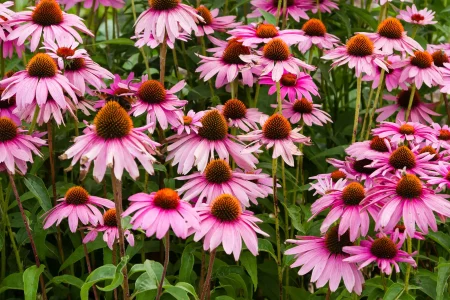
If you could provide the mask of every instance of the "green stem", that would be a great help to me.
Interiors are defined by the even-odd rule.
[[[34,130],[36,125],[37,119],[38,116],[40,111],[40,108],[37,104],[36,106],[33,117],[28,133],[31,135],[32,134]]]
[[[254,99],[253,103],[254,101],[254,103],[253,107],[256,108],[258,103],[260,88],[260,84],[259,81],[256,85]]]
[[[320,0],[316,0],[317,9],[319,18],[322,22],[322,17],[320,7]]]
[[[175,74],[179,82],[182,79],[179,70],[179,65],[177,57],[176,49],[175,42],[172,51],[174,63]]]
[[[205,56],[206,56],[206,46],[204,38],[204,36],[203,36],[199,38],[201,43],[202,55]],[[210,90],[211,97],[214,97],[215,94],[214,89],[213,83],[210,78],[210,80],[208,80],[208,82]],[[185,51],[185,49],[182,50]]]
[[[287,190],[286,185],[285,166],[284,160],[283,159],[281,163],[282,171],[282,175],[283,195],[283,199],[285,206],[284,212],[285,224],[285,236],[288,236],[289,232],[289,217],[287,208],[288,206]]]
[[[385,81],[385,70],[383,69],[381,69],[380,77],[380,81],[376,94],[372,109],[371,110],[367,129],[365,138],[366,140],[369,138],[374,115],[377,107],[378,106],[378,102],[380,98],[381,94],[384,89]]]
[[[408,294],[409,281],[411,272],[411,268],[412,268],[411,264],[407,264],[407,267],[405,275],[404,286],[404,292],[406,292]],[[411,254],[412,252],[412,241],[411,237],[408,236],[407,239],[407,250],[408,254]]]
[[[278,2],[276,14],[276,21],[275,25],[278,26],[280,18],[281,9],[283,1],[284,0],[278,0]]]
[[[282,27],[281,27],[283,31],[286,27],[287,19],[287,0],[283,0],[282,13]]]
[[[276,82],[277,98],[277,110],[281,115],[282,113],[282,104],[281,93],[281,89],[280,82],[278,81]]]
[[[387,290],[386,281],[385,275],[382,271],[381,274],[381,279],[383,287],[384,292],[386,293]]]
[[[413,102],[414,96],[416,91],[416,87],[414,83],[413,83],[411,87],[410,96],[410,97],[407,109],[405,115],[405,120],[407,123],[410,115],[410,114]]]
[[[210,285],[212,274],[214,263],[216,253],[216,249],[215,249],[210,252],[210,256],[208,268],[206,277],[205,282],[204,281],[202,292],[201,290],[200,300],[204,300],[209,299],[210,291]]]
[[[413,30],[411,36],[411,38],[415,39],[413,38],[415,37],[418,30],[418,26],[417,25],[413,25]]]
[[[142,47],[138,49],[140,51],[144,61],[144,63],[146,67],[146,71],[149,77],[150,80],[151,78],[150,68],[149,64],[148,59],[143,47]],[[135,0],[131,0],[131,4],[133,16],[134,22],[136,22],[137,18],[135,6]],[[117,34],[119,35],[119,31]]]
[[[272,163],[273,190],[274,217],[275,221],[276,240],[277,258],[277,266],[279,283],[279,287],[280,299],[282,299],[283,289],[283,274],[281,264],[281,241],[279,225],[278,205],[277,188],[277,158],[273,158]]]
[[[357,91],[355,108],[355,112],[353,129],[352,136],[352,142],[353,144],[356,140],[356,137],[357,133],[359,113],[361,98],[361,77],[360,75],[357,79]]]
[[[364,117],[364,119],[360,135],[360,141],[363,139],[366,126],[367,120],[369,115],[370,107],[372,100],[374,90],[372,87],[369,94],[369,98],[366,105],[366,111]]]
[[[170,245],[170,234],[168,230],[165,237],[165,253],[163,270],[161,279],[159,283],[157,291],[156,300],[159,300],[162,294],[162,290],[166,274],[168,266],[169,261]]]
[[[164,87],[165,71],[166,64],[167,48],[167,35],[165,35],[163,43],[160,44],[160,82]]]

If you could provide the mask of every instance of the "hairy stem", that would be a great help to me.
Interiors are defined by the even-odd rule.
[[[156,300],[159,300],[161,296],[162,292],[163,285],[167,270],[169,261],[170,243],[170,234],[168,230],[165,236],[165,253],[163,271],[162,276],[160,281],[158,287],[156,298]]]
[[[200,300],[205,300],[209,294],[210,292],[210,285],[212,274],[213,267],[216,253],[216,249],[215,249],[210,252],[210,256],[208,268],[206,277],[202,291],[200,296]]]
[[[361,77],[360,75],[357,79],[357,91],[355,108],[355,112],[353,129],[352,134],[352,142],[353,144],[356,140],[357,131],[358,125],[359,113],[361,98]]]

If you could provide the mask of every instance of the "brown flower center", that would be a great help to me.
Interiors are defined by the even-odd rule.
[[[353,169],[359,173],[360,173],[368,175],[372,174],[376,169],[377,168],[371,168],[365,167],[369,165],[374,161],[367,159],[363,159],[361,160],[356,160],[353,164]]]
[[[402,134],[414,134],[415,131],[414,126],[413,126],[409,124],[404,124],[400,126],[399,131]]]
[[[67,190],[67,191],[65,195],[65,201],[67,204],[78,205],[82,205],[86,204],[89,200],[89,196],[88,192],[82,187],[80,186],[76,186]]]
[[[76,58],[74,59],[69,60],[71,61],[67,61],[67,63],[65,67],[65,70],[70,71],[77,71],[82,69],[86,66],[85,59],[83,58]]]
[[[396,188],[396,193],[403,198],[412,199],[419,197],[421,194],[423,189],[422,184],[420,180],[416,175],[410,174],[405,174],[398,182]]]
[[[54,59],[47,54],[42,53],[38,53],[30,60],[27,66],[27,70],[29,75],[33,77],[44,78],[52,77],[56,75],[58,69]]]
[[[230,119],[234,120],[244,118],[246,115],[247,109],[244,103],[241,101],[237,99],[231,99],[227,101],[226,102],[223,108],[223,112],[222,112],[224,116],[227,120]]]
[[[420,14],[413,14],[411,17],[412,20],[416,22],[419,22],[424,20],[424,16],[423,16]]]
[[[333,171],[330,176],[331,176],[332,181],[335,182],[336,182],[341,179],[345,179],[346,178],[346,174],[342,171],[338,170],[334,171]]]
[[[220,184],[224,183],[228,181],[232,178],[232,171],[229,165],[225,160],[221,159],[217,159],[210,161],[206,167],[205,172],[205,177],[209,183]]]
[[[12,77],[16,72],[14,70],[10,70],[6,72],[5,77],[8,78]]]
[[[178,208],[180,200],[180,198],[177,192],[169,188],[163,188],[156,192],[153,201],[154,205],[160,208],[170,210]]]
[[[286,3],[286,7],[290,7],[290,6],[294,5],[294,0],[287,0]],[[278,1],[280,0],[272,0],[273,6],[278,7]]]
[[[363,57],[368,56],[373,54],[374,46],[373,47],[373,42],[366,36],[361,34],[357,34],[348,40],[346,46],[348,54],[354,56],[359,57]]]
[[[404,233],[406,229],[407,228],[403,225],[396,225],[394,228],[394,232],[397,228],[399,231],[399,233]]]
[[[404,109],[407,109],[409,104],[409,99],[411,94],[411,90],[409,88],[407,91],[403,90],[399,93],[397,97],[397,101],[398,105]],[[417,107],[420,103],[421,102],[419,93],[416,90],[415,92],[411,108],[413,109],[413,108]]]
[[[127,94],[125,93],[130,93],[130,90],[129,89],[118,87],[120,88],[117,88],[114,92],[113,91],[114,95],[118,96],[117,95]]]
[[[148,2],[151,8],[157,10],[168,10],[176,8],[179,5],[180,1],[181,0],[148,0]]]
[[[282,75],[280,82],[282,86],[291,87],[296,85],[297,80],[297,76],[295,74],[291,74],[290,73]]]
[[[228,44],[225,49],[222,56],[223,61],[228,64],[245,64],[245,63],[240,57],[240,55],[246,55],[250,54],[250,48],[242,45],[242,42],[237,41],[236,39],[233,39],[228,42]]]
[[[419,151],[419,154],[427,153],[429,154],[433,154],[434,156],[431,160],[431,161],[435,161],[439,158],[439,154],[437,152],[432,146],[429,145],[424,147]]]
[[[272,140],[280,140],[288,138],[292,129],[291,125],[287,119],[283,116],[279,114],[275,114],[270,117],[267,120],[264,124],[262,128],[263,133],[266,138]]]
[[[140,86],[137,92],[138,97],[143,101],[149,104],[158,104],[164,102],[166,98],[166,91],[164,87],[159,81],[155,80],[147,80]]]
[[[438,140],[439,138],[439,140],[448,141],[450,140],[450,131],[446,129],[441,129],[439,132]]]
[[[326,28],[322,21],[318,19],[313,18],[309,20],[303,25],[302,30],[309,36],[323,36],[327,33]]]
[[[31,16],[34,23],[36,23],[42,26],[58,25],[63,22],[64,19],[62,10],[58,4],[55,0],[40,0],[39,2],[33,11]]]
[[[204,19],[204,23],[207,25],[209,25],[212,23],[213,19],[212,15],[209,9],[204,6],[205,5],[200,5],[197,9],[197,13]]]
[[[241,206],[238,200],[233,196],[228,194],[224,194],[219,196],[212,202],[211,207],[211,214],[221,221],[226,222],[231,222],[237,220],[240,216],[242,212]]]
[[[12,120],[7,117],[1,117],[0,120],[0,142],[5,142],[9,141],[13,139],[18,135],[17,126]]]
[[[364,188],[360,183],[356,182],[351,183],[345,187],[342,193],[342,198],[345,205],[350,206],[354,206],[359,205],[361,201],[365,198],[365,192]]]
[[[259,24],[256,29],[256,35],[260,38],[273,38],[277,36],[278,36],[278,31],[276,27],[274,25],[270,24]]]
[[[352,246],[353,244],[350,240],[350,238],[349,231],[345,232],[343,235],[339,236],[338,231],[338,225],[335,226],[329,229],[325,236],[325,244],[327,248],[330,252],[331,254],[340,255],[345,254],[342,249],[347,246]]]
[[[15,105],[16,104],[16,100],[14,95],[13,97],[4,100],[0,100],[0,109],[8,109]],[[4,92],[4,88],[0,88],[0,95]]]
[[[381,237],[383,238],[376,239],[372,244],[370,250],[373,255],[378,258],[385,259],[392,259],[396,256],[398,251],[396,246],[395,244],[390,238],[386,237]]]
[[[426,51],[415,51],[413,56],[410,59],[411,64],[419,68],[423,69],[431,67],[431,66],[433,62],[433,58],[431,54],[430,54]]]
[[[402,169],[406,167],[406,169],[410,169],[415,167],[416,165],[416,159],[414,154],[409,148],[405,146],[402,146],[397,149],[393,151],[389,159],[389,164],[396,169]]]
[[[57,49],[56,54],[60,57],[64,58],[65,59],[70,56],[73,56],[75,54],[75,50],[72,49],[68,47],[61,47]]]
[[[263,49],[263,53],[264,57],[270,60],[275,61],[284,61],[288,59],[290,55],[290,51],[288,46],[283,40],[279,38],[275,38],[270,41],[265,45]]]
[[[216,110],[211,110],[204,115],[201,120],[202,125],[203,126],[199,128],[198,133],[201,137],[213,141],[218,140],[222,140],[226,138],[228,131],[228,126],[225,117]]]
[[[193,120],[192,117],[188,116],[184,116],[183,119],[183,124],[185,125],[189,125],[191,124]]]
[[[432,56],[434,64],[439,67],[444,67],[444,63],[448,63],[449,62],[449,58],[448,57],[445,53],[445,52],[441,50],[436,50],[438,51],[433,52]]]
[[[390,17],[383,21],[382,21],[378,27],[378,33],[382,36],[391,39],[401,39],[404,31],[404,29],[401,23],[398,19]]]
[[[380,138],[376,136],[371,140],[370,145],[370,149],[380,152],[387,152],[389,151],[387,146],[386,145],[385,140],[384,138]]]
[[[104,213],[103,217],[104,221],[104,225],[110,227],[117,227],[116,209],[109,209]]]
[[[450,171],[449,171],[446,176],[446,178],[445,176],[446,180],[450,181]]]
[[[133,127],[133,123],[130,117],[124,108],[121,107],[120,104],[114,101],[108,101],[105,105],[97,114],[94,119],[94,123],[97,135],[105,139],[123,138],[129,134]]]
[[[311,102],[305,98],[301,98],[303,99],[297,99],[294,104],[293,106],[293,110],[298,113],[304,114],[308,114],[312,112],[313,108],[313,106],[312,102]]]

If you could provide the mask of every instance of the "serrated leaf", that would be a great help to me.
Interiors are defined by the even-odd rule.
[[[287,208],[288,212],[288,213],[292,223],[292,227],[293,225],[295,229],[304,234],[305,232],[305,230],[302,224],[301,216],[302,212],[301,207],[300,207],[296,205],[291,205]]]
[[[275,254],[273,246],[269,240],[263,239],[258,239],[258,247],[259,251],[268,252],[275,260],[276,262],[277,258]]]
[[[89,290],[92,286],[98,282],[107,280],[111,280],[114,279],[116,268],[117,267],[111,264],[109,264],[100,267],[94,270],[86,279],[85,283],[81,286],[80,296],[82,300],[88,300],[89,296]]]
[[[52,203],[49,196],[47,189],[42,179],[34,175],[28,174],[23,180],[28,189],[35,197],[38,201],[41,207],[44,211],[49,211],[52,207]]]
[[[179,274],[179,281],[184,282],[191,282],[191,276],[193,269],[195,260],[193,252],[195,251],[195,244],[191,243],[191,244],[187,245],[183,251],[181,258],[181,262]]]
[[[240,261],[246,270],[250,277],[254,286],[254,291],[258,290],[257,289],[258,281],[257,264],[256,257],[248,251],[244,251],[241,255],[240,257]]]
[[[394,300],[399,298],[403,292],[404,288],[404,287],[402,284],[396,283],[392,285],[391,285],[386,292],[383,298],[383,300]]]
[[[44,265],[40,265],[39,269],[36,265],[33,265],[25,270],[23,274],[24,294],[24,299],[27,300],[36,300],[37,295],[37,291],[39,282],[39,278],[43,271],[44,271],[45,267]]]
[[[436,300],[443,300],[444,298],[444,293],[445,287],[450,276],[450,262],[445,261],[443,258],[439,258],[439,263],[437,267],[438,270],[436,290],[436,296],[437,294]]]

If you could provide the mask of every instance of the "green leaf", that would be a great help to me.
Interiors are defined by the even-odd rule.
[[[256,257],[248,251],[244,251],[240,256],[240,260],[243,266],[246,270],[250,276],[251,279],[254,286],[254,291],[258,290],[257,289],[258,282],[257,265]]]
[[[156,290],[158,286],[158,284],[156,280],[156,278],[150,278],[150,276],[145,272],[136,279],[135,284],[135,288],[133,294],[134,296],[147,291]]]
[[[69,266],[82,259],[85,257],[83,245],[79,245],[75,250],[64,262],[61,266],[59,270],[60,272]],[[106,247],[105,243],[100,236],[94,241],[86,244],[87,249],[88,253],[92,252],[92,251]]]
[[[267,252],[273,257],[276,262],[277,258],[275,254],[273,246],[269,240],[265,239],[258,239],[258,247],[259,251],[266,252]]]
[[[403,293],[404,287],[402,284],[396,283],[392,285],[391,285],[386,292],[383,298],[383,300],[392,300],[399,299],[402,293]]]
[[[191,276],[193,269],[195,260],[193,252],[195,251],[195,245],[196,244],[192,243],[188,245],[187,245],[183,251],[181,258],[181,262],[179,274],[179,281],[184,282],[191,282]]]
[[[183,289],[190,294],[196,299],[198,299],[198,297],[195,291],[195,289],[191,284],[184,282],[178,282],[175,286]]]
[[[126,257],[122,257],[120,262],[117,266],[115,272],[114,278],[110,284],[102,288],[103,287],[98,287],[98,289],[106,292],[114,290],[122,284],[124,277],[122,271],[126,265],[128,261],[129,257],[125,256]]]
[[[164,293],[166,293],[172,295],[175,299],[180,300],[190,300],[188,295],[186,291],[183,288],[175,286],[167,286],[169,287],[165,288]]]
[[[219,296],[214,299],[216,300],[235,300],[234,298],[227,296]]]
[[[347,7],[350,11],[354,12],[355,16],[356,16],[363,19],[373,30],[377,29],[378,23],[372,16],[372,15],[365,10],[355,6],[350,5],[346,5],[346,9]]]
[[[92,286],[98,282],[106,280],[110,280],[114,279],[116,270],[116,266],[112,265],[113,264],[109,264],[100,267],[94,270],[86,279],[85,283],[81,286],[80,296],[82,300],[88,300],[89,296],[89,290]]]
[[[301,211],[302,213],[301,207],[300,207],[296,205],[291,205],[287,208],[290,219],[291,217],[292,225],[293,225],[295,229],[304,234],[305,232],[305,230],[302,224],[301,219]]]
[[[24,290],[23,273],[14,273],[12,274],[11,274],[5,278],[3,280],[0,284],[0,294],[7,290]]]
[[[259,9],[260,12],[263,16],[266,22],[276,26],[276,20],[275,16],[268,12],[261,9]]]
[[[42,179],[34,175],[28,174],[24,179],[24,183],[29,190],[31,192],[32,192],[35,197],[38,201],[41,207],[44,211],[49,211],[52,207],[52,203],[49,196],[47,189]]]
[[[59,276],[53,277],[54,278],[50,281],[56,284],[62,284],[60,283],[69,284],[75,286],[80,289],[84,283],[82,280],[74,276],[70,275],[63,275]]]
[[[450,237],[449,235],[439,231],[437,232],[429,232],[429,234],[427,236],[429,237],[439,244],[445,249],[450,252]]]
[[[447,281],[449,279],[450,275],[450,263],[445,261],[445,259],[441,258],[439,258],[439,263],[437,267],[438,271],[437,279],[436,292],[437,295],[436,300],[443,300],[445,292],[444,292]]]
[[[37,266],[33,265],[25,270],[23,274],[24,292],[24,294],[25,300],[35,300],[37,295],[37,291],[39,282],[39,278],[43,271],[44,271],[45,267],[44,265],[40,265],[39,269]]]

